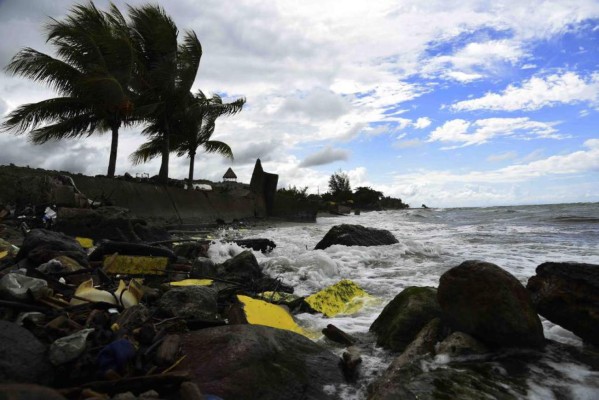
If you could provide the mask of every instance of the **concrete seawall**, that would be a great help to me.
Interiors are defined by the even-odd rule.
[[[113,203],[111,205],[127,208],[135,216],[154,222],[170,224],[187,224],[215,222],[218,218],[227,222],[237,219],[260,217],[266,217],[266,209],[263,197],[254,193],[238,184],[222,187],[210,192],[200,191],[190,191],[175,187],[167,187],[159,185],[99,177],[92,177],[38,169],[9,166],[0,166],[0,203],[13,203],[18,199],[36,204],[57,202],[48,189],[49,178],[60,174],[71,176],[78,189],[89,198],[97,201]]]

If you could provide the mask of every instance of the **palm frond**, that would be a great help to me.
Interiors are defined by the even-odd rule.
[[[12,111],[6,118],[0,129],[1,131],[10,132],[21,134],[30,129],[34,129],[43,124],[51,124],[60,121],[78,117],[82,115],[89,114],[90,111],[86,104],[75,98],[69,97],[61,97],[46,100],[35,103],[25,104]]]
[[[42,144],[48,141],[73,138],[90,135],[101,127],[100,120],[94,118],[87,114],[84,114],[33,130],[29,134],[29,140],[35,144]]]
[[[223,142],[217,141],[207,141],[202,144],[202,146],[205,152],[210,153],[215,153],[220,154],[228,158],[233,159],[233,154],[232,150],[229,145]]]
[[[143,144],[134,152],[128,157],[133,165],[138,165],[146,162],[161,155],[162,149],[162,141],[156,138]]]

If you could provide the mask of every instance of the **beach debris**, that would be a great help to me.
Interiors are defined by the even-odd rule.
[[[95,329],[91,328],[89,329],[83,329],[71,335],[60,338],[53,342],[49,350],[49,359],[52,364],[56,366],[61,365],[74,360],[80,356],[85,351],[86,341],[90,333],[94,332]]]
[[[305,298],[304,301],[314,310],[323,314],[328,317],[333,317],[340,314],[352,314],[358,312],[364,305],[366,301],[372,297],[351,280],[344,279],[333,285]]]
[[[133,279],[127,284],[121,279],[117,290],[113,293],[107,290],[95,289],[92,278],[79,285],[70,302],[71,305],[75,305],[84,304],[88,302],[96,303],[97,302],[102,302],[115,305],[119,305],[128,308],[138,304],[143,295],[142,284],[141,280]]]
[[[166,336],[158,348],[155,358],[156,364],[159,366],[167,367],[173,364],[178,358],[180,354],[181,346],[181,339],[180,335],[175,334],[171,334]]]
[[[214,280],[210,279],[184,279],[184,280],[172,282],[169,283],[170,286],[180,287],[181,286],[211,286],[214,282]]]
[[[164,257],[140,256],[136,256],[120,255],[116,252],[114,255],[105,257],[103,263],[103,269],[107,274],[140,275],[164,275],[169,262],[168,258]]]
[[[262,300],[252,298],[248,296],[241,295],[237,295],[237,299],[243,304],[243,308],[249,324],[267,326],[291,331],[305,336],[309,336],[307,332],[297,324],[289,312],[284,308],[278,305],[272,304]]]
[[[84,237],[75,237],[76,241],[80,244],[82,248],[86,249],[90,249],[91,248],[94,246],[94,242],[93,239]]]
[[[99,353],[96,360],[96,364],[100,373],[105,375],[111,371],[113,371],[119,374],[123,373],[128,362],[137,354],[134,346],[128,339],[118,339],[103,348]]]
[[[26,300],[32,297],[35,299],[41,299],[51,294],[52,290],[48,288],[48,283],[44,280],[31,277],[19,273],[13,272],[14,273],[9,273],[0,279],[0,292],[6,294],[15,299],[22,300]]]
[[[347,347],[352,345],[357,341],[346,333],[337,327],[331,324],[328,324],[327,327],[322,330],[322,332],[328,339],[341,344]]]

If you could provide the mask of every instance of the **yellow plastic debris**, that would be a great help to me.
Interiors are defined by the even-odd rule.
[[[71,299],[70,304],[75,305],[83,304],[87,302],[103,302],[116,305],[121,304],[124,308],[128,308],[139,303],[140,300],[143,295],[142,284],[141,280],[132,279],[127,286],[123,280],[120,280],[119,285],[114,294],[108,291],[96,289],[93,285],[93,280],[91,279],[80,284],[75,293],[76,298]]]
[[[133,274],[164,275],[168,262],[168,258],[164,257],[136,256],[128,256],[115,254],[104,258],[103,265],[104,271],[108,274]]]
[[[250,324],[267,326],[287,330],[307,336],[309,336],[309,334],[296,324],[292,316],[283,307],[269,303],[265,301],[242,295],[237,295],[238,300],[244,305],[244,309],[247,319]]]
[[[213,280],[209,279],[185,279],[180,281],[170,282],[170,285],[178,287],[183,286],[209,286],[213,284]]]
[[[89,249],[89,248],[93,247],[94,243],[93,244],[93,239],[89,238],[81,237],[75,237],[76,241],[85,249]]]
[[[128,286],[127,286],[123,280],[120,280],[119,285],[116,291],[115,290],[115,295],[124,308],[128,308],[138,304],[143,296],[142,281],[137,279],[131,279]]]
[[[341,280],[341,281],[318,292],[304,299],[312,308],[328,317],[332,317],[341,314],[351,314],[355,313],[361,309],[366,301],[373,298],[351,280]]]
[[[5,258],[8,254],[8,251],[0,251],[0,259],[1,259]]]

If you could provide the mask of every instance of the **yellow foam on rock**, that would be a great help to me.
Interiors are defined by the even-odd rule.
[[[180,281],[170,282],[170,285],[179,287],[182,286],[209,286],[213,284],[213,280],[209,279],[185,279]]]
[[[297,324],[291,315],[287,310],[280,306],[261,300],[242,295],[237,295],[238,300],[244,305],[244,309],[247,319],[250,324],[267,326],[287,330],[309,337],[309,334],[300,327]]]
[[[104,258],[103,267],[104,271],[108,274],[133,274],[164,275],[168,262],[168,258],[164,257],[136,256],[128,256],[115,254]]]
[[[81,237],[75,237],[76,241],[80,244],[82,248],[87,249],[93,247],[94,243],[93,244],[93,239]]]
[[[314,294],[305,298],[304,301],[314,310],[323,314],[328,317],[333,317],[340,314],[352,314],[358,312],[364,305],[364,303],[372,297],[351,280],[341,280],[341,281]]]

